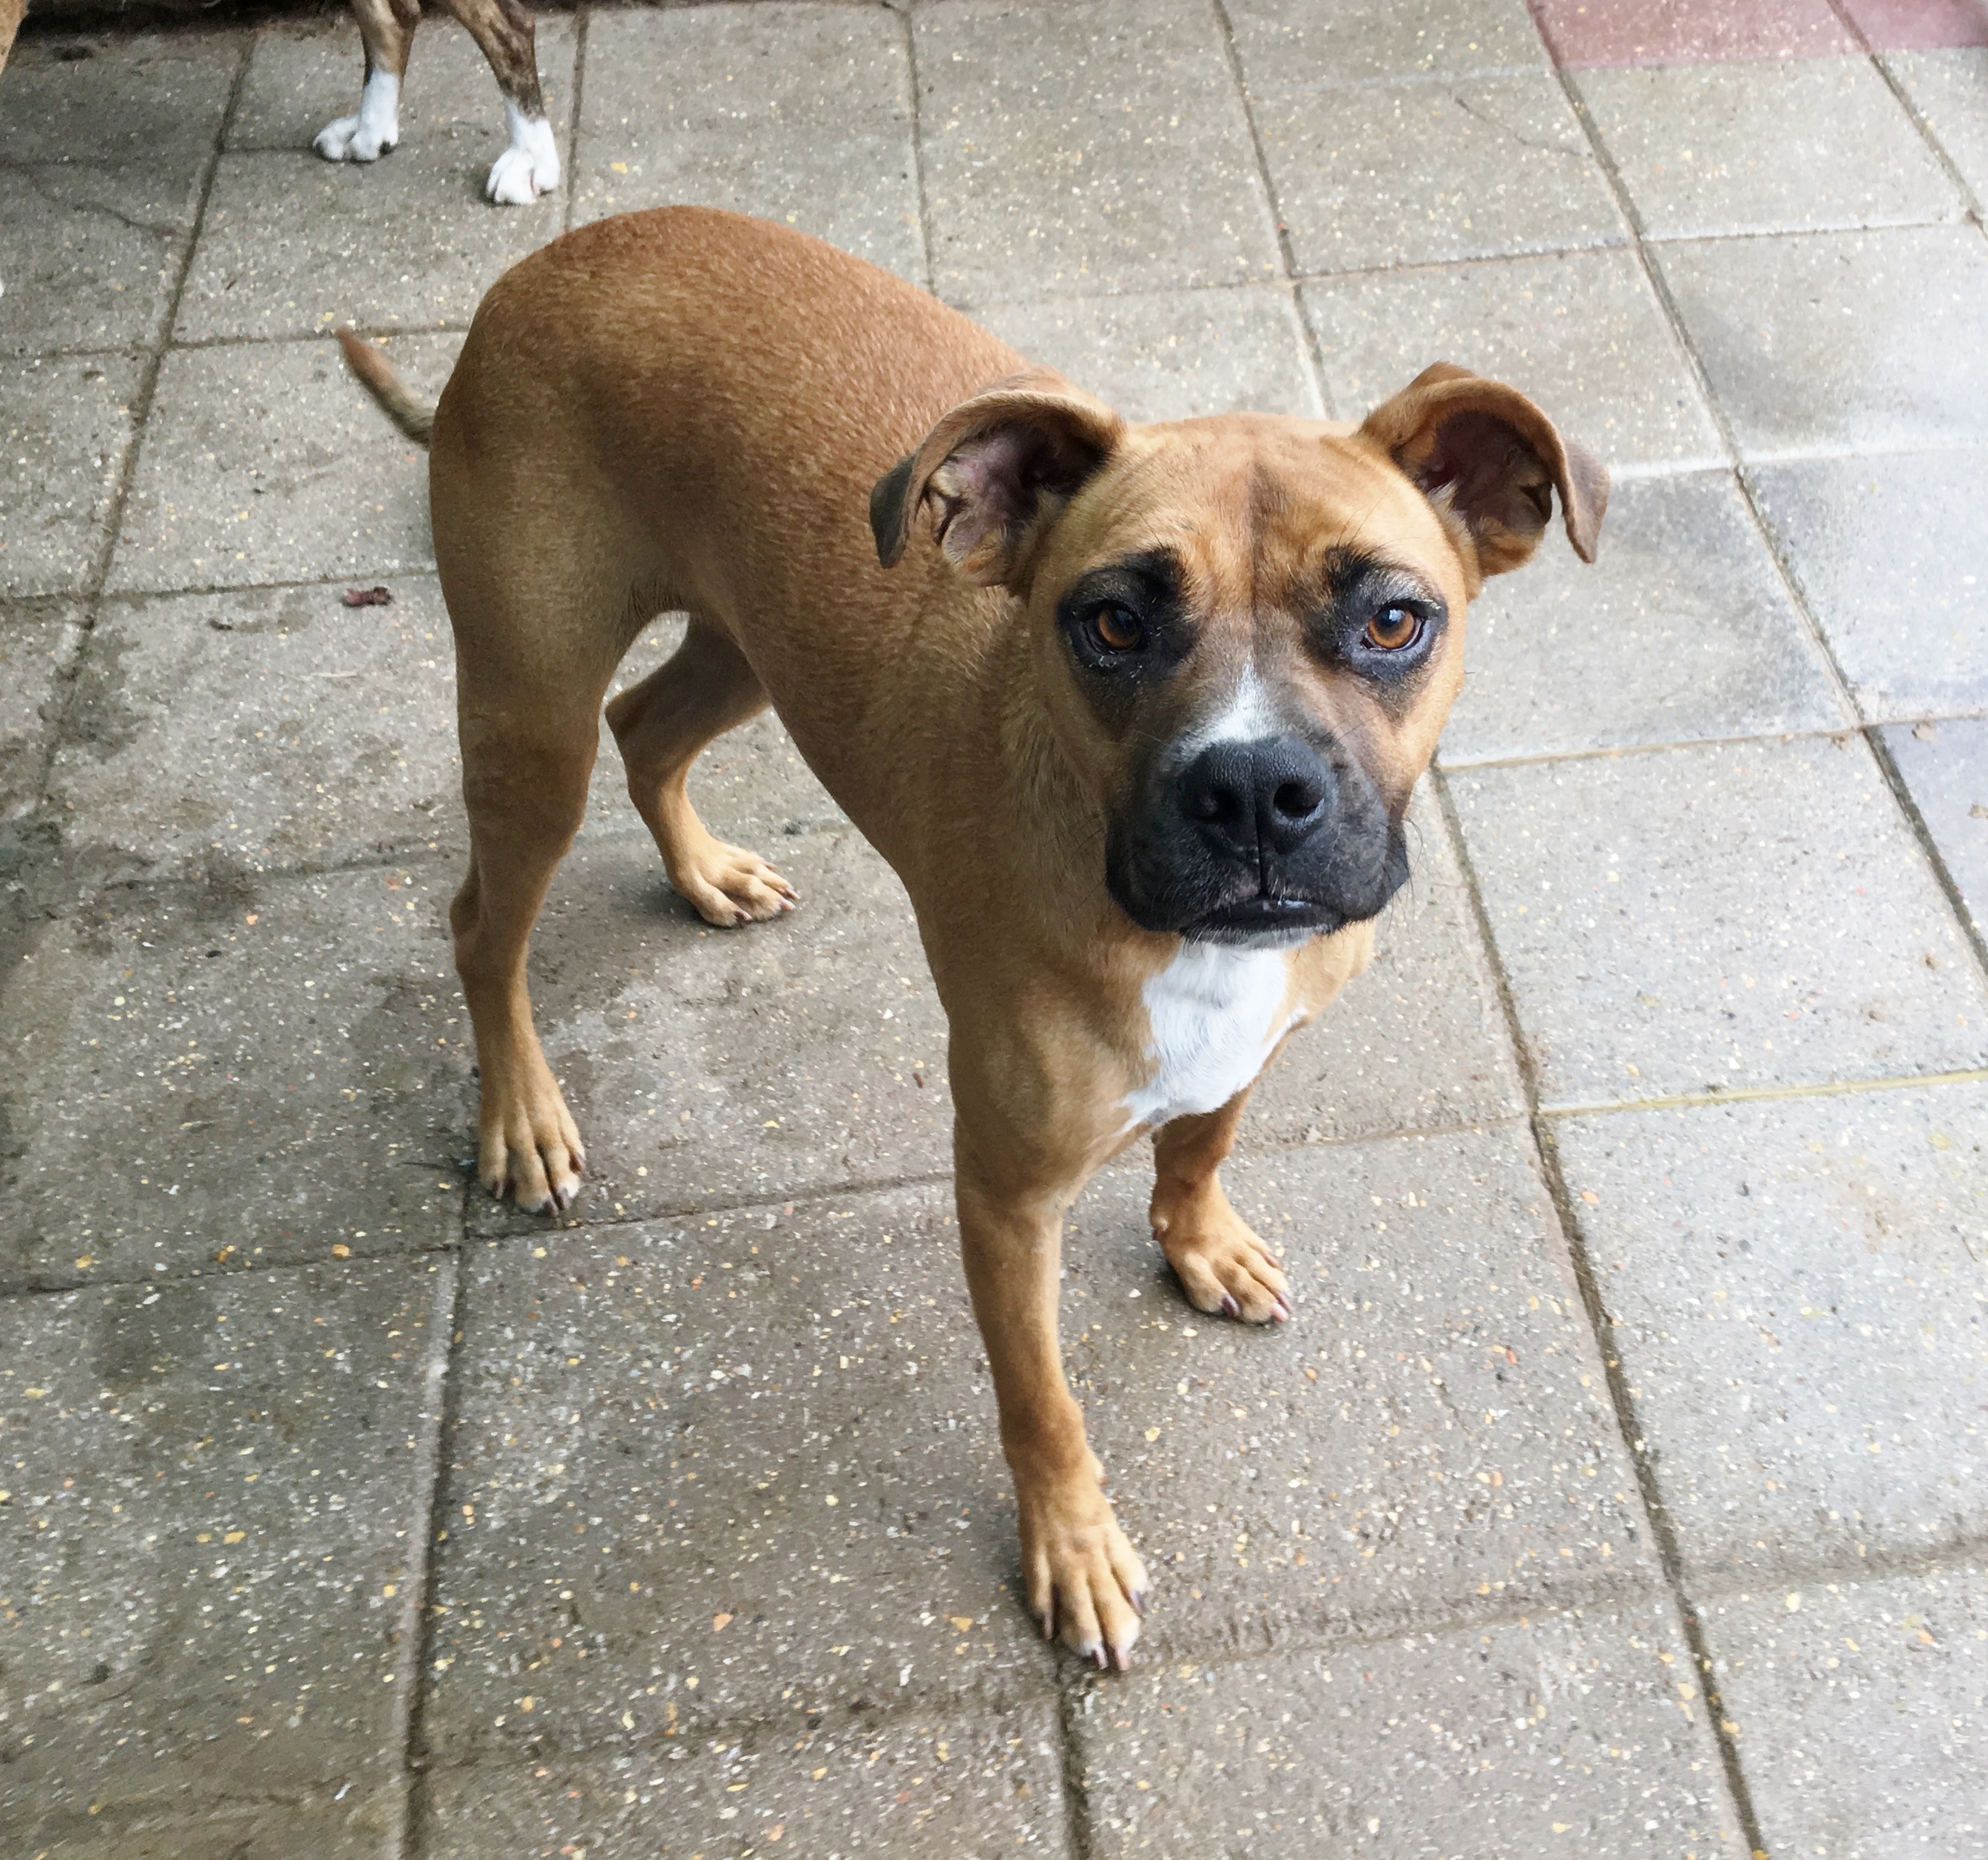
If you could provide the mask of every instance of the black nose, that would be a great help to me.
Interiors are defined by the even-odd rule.
[[[1334,786],[1333,774],[1324,759],[1308,746],[1291,737],[1214,744],[1195,758],[1179,777],[1178,791],[1180,809],[1219,852],[1254,864],[1265,852],[1287,856],[1309,837],[1324,819]]]

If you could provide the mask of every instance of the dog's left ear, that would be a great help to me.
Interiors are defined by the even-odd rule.
[[[871,495],[871,519],[880,560],[888,569],[901,560],[920,507],[932,504],[934,539],[958,573],[971,582],[1024,591],[1039,544],[1077,489],[1100,467],[1124,434],[1124,421],[1110,408],[1048,370],[999,380],[946,414],[911,455],[880,479]]]
[[[1552,514],[1553,493],[1559,492],[1567,538],[1582,560],[1591,563],[1610,489],[1608,472],[1594,456],[1562,436],[1543,411],[1518,391],[1445,362],[1425,370],[1408,387],[1368,414],[1358,433],[1380,447],[1436,506],[1460,523],[1474,546],[1479,572],[1486,577],[1517,568],[1531,556]]]

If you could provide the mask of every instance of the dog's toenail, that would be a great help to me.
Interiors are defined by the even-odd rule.
[[[1087,1650],[1088,1655],[1100,1671],[1107,1669],[1109,1662],[1106,1649],[1100,1645],[1096,1645]]]
[[[1147,1611],[1147,1593],[1142,1590],[1134,1590],[1129,1594],[1128,1600],[1136,1612],[1143,1618]]]
[[[1226,1314],[1233,1317],[1240,1316],[1240,1307],[1233,1296],[1225,1293],[1222,1302],[1222,1308]]]

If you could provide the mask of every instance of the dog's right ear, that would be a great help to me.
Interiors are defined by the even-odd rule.
[[[911,457],[901,461],[879,481],[871,495],[871,518],[880,562],[891,568],[901,558],[920,508],[932,505],[934,539],[955,570],[970,582],[1024,591],[1039,544],[1077,489],[1100,467],[1123,436],[1124,423],[1111,408],[1050,370],[1039,370],[996,383],[944,416]]]

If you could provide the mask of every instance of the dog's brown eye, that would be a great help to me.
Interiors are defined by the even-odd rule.
[[[1126,652],[1137,649],[1145,640],[1144,624],[1128,608],[1117,605],[1107,605],[1094,609],[1090,617],[1091,629],[1100,648],[1110,652]]]
[[[1388,652],[1400,651],[1414,643],[1420,635],[1423,624],[1421,617],[1404,607],[1391,606],[1379,611],[1368,622],[1364,631],[1365,643],[1376,650]]]

